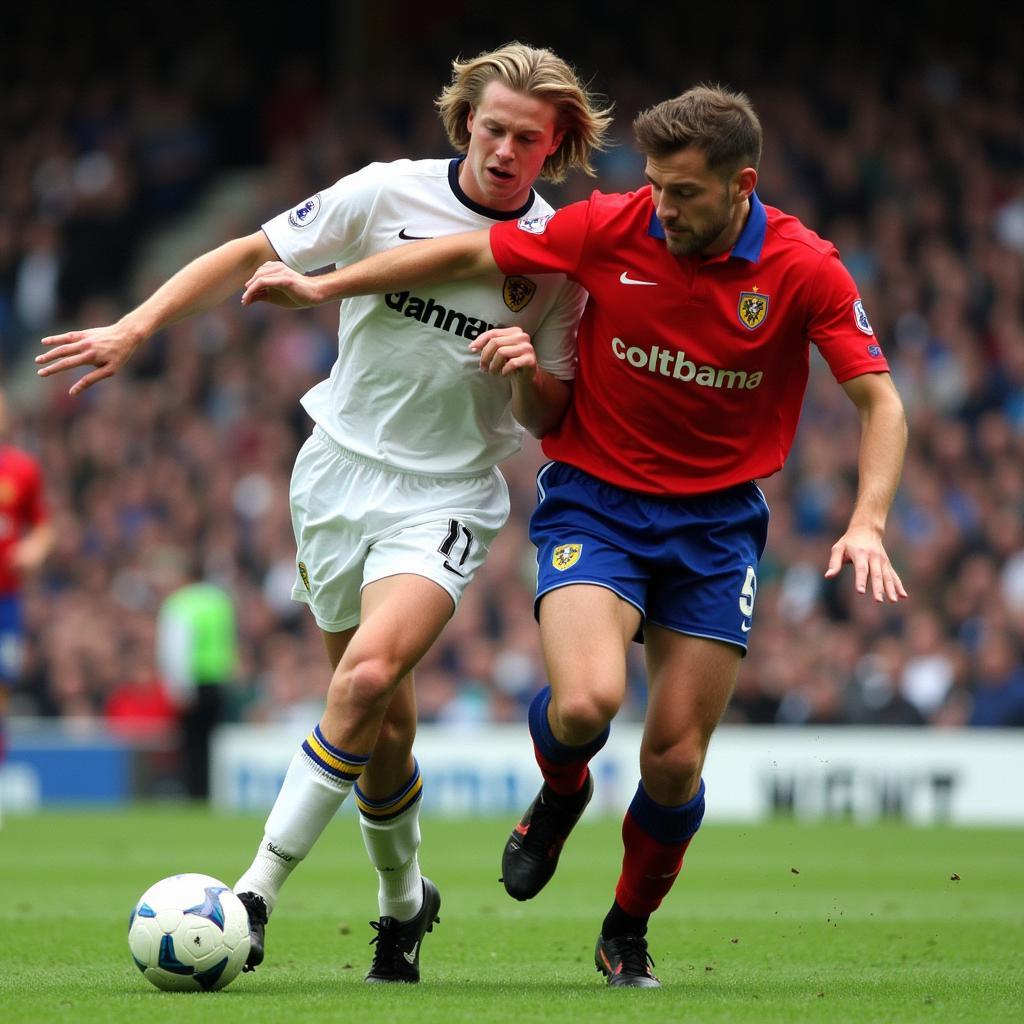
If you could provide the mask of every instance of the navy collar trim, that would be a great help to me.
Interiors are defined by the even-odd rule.
[[[740,258],[752,263],[759,261],[766,234],[767,222],[767,212],[755,192],[752,192],[750,198],[750,208],[747,221],[741,233],[731,251],[732,256]]]
[[[475,213],[499,221],[505,221],[518,219],[528,214],[536,199],[536,192],[531,188],[526,204],[514,211],[501,211],[492,209],[474,201],[466,194],[459,183],[459,170],[465,157],[461,156],[452,159],[449,165],[448,174],[449,183],[453,193],[458,201]]]
[[[729,254],[755,264],[759,261],[766,234],[767,222],[767,212],[755,192],[750,195],[750,208],[746,224]],[[664,240],[665,232],[654,211],[652,211],[648,229],[648,236]]]

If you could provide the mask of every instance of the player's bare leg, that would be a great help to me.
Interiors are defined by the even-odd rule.
[[[443,629],[453,610],[452,599],[441,587],[422,577],[402,573],[370,584],[363,589],[360,626],[326,641],[330,655],[341,653],[330,683],[325,714],[293,759],[265,827],[265,833],[254,862],[235,886],[236,893],[249,893],[262,902],[249,912],[261,931],[273,909],[281,887],[296,865],[305,857],[362,774],[374,748],[394,692]],[[249,970],[262,960],[262,942],[258,951],[250,955]]]
[[[684,635],[651,624],[645,628],[645,648],[649,679],[649,701],[640,755],[641,781],[623,821],[624,860],[614,902],[604,921],[595,953],[595,963],[613,986],[657,987],[646,939],[648,921],[674,883],[682,865],[683,856],[704,815],[704,791],[701,774],[710,739],[728,703],[740,664],[740,651],[735,645]]]
[[[520,901],[534,897],[553,876],[564,843],[593,794],[593,781],[587,764],[606,741],[610,722],[624,700],[626,685],[626,652],[640,622],[639,611],[606,588],[581,583],[554,590],[542,597],[540,615],[542,642],[551,685],[536,697],[530,708],[530,729],[545,784],[509,837],[503,856],[503,882],[509,894]]]

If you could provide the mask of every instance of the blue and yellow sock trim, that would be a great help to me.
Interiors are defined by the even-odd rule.
[[[422,780],[418,763],[414,761],[414,772],[409,781],[396,793],[382,800],[375,801],[366,797],[357,784],[354,791],[356,803],[361,815],[373,821],[380,822],[396,818],[422,798]]]
[[[350,754],[328,743],[317,724],[302,745],[302,750],[313,762],[320,769],[333,778],[343,782],[355,782],[361,775],[369,759],[369,755],[363,756]]]

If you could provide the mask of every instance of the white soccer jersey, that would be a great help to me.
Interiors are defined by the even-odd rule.
[[[338,358],[328,379],[316,385],[301,400],[306,411],[331,438],[353,453],[400,470],[439,476],[480,475],[520,448],[522,430],[511,414],[511,384],[480,370],[478,356],[467,349],[470,341],[491,327],[518,326],[531,336],[540,367],[559,379],[570,380],[575,374],[575,333],[587,293],[561,275],[493,276],[390,294],[345,299],[341,305]],[[458,184],[459,159],[374,163],[343,179],[297,207],[270,220],[262,228],[282,261],[303,274],[330,264],[342,266],[416,238],[434,237],[490,227],[495,221],[550,213],[552,208],[533,191],[525,207],[506,213],[485,209],[468,198]]]

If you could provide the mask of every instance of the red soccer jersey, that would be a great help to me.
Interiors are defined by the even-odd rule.
[[[634,193],[606,195],[599,192],[550,216],[494,225],[489,239],[496,263],[505,274],[560,272],[581,283],[591,293],[579,327],[579,363],[574,397],[563,423],[542,441],[545,454],[628,490],[673,495],[705,493],[773,474],[780,469],[792,445],[808,376],[810,342],[817,345],[839,383],[865,373],[889,371],[854,284],[833,247],[793,218],[751,197],[748,220],[731,251],[714,258],[676,257],[668,252],[647,186]]]
[[[11,563],[11,553],[18,539],[29,529],[46,520],[47,514],[43,496],[42,478],[36,459],[24,452],[11,446],[0,445],[0,596],[15,593],[21,582]]]

